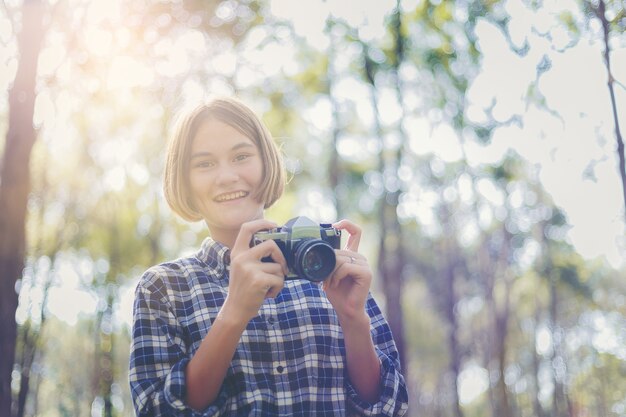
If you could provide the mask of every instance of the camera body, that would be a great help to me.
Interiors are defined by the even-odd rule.
[[[334,250],[340,248],[341,231],[328,224],[319,224],[304,216],[299,216],[288,221],[284,226],[269,230],[255,233],[251,242],[251,246],[257,245],[267,240],[274,240],[286,259],[289,272],[285,279],[296,279],[300,278],[315,282],[324,281],[334,269],[336,264],[336,258]],[[272,258],[264,258],[263,261],[272,262]]]

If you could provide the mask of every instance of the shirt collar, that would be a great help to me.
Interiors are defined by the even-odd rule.
[[[223,277],[230,268],[230,249],[221,243],[216,241],[209,237],[207,237],[203,242],[199,251],[197,252],[196,257],[203,262],[210,268],[214,270],[219,277]]]

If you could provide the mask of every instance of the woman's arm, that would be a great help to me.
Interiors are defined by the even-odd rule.
[[[272,239],[252,248],[248,246],[254,232],[276,226],[275,224],[264,220],[258,220],[243,225],[231,252],[231,268],[228,295],[212,326],[186,368],[187,401],[190,407],[197,410],[203,410],[216,399],[242,334],[248,323],[258,312],[265,298],[276,296],[282,288],[287,269],[286,262],[279,248]],[[261,259],[270,255],[277,262],[273,263],[262,262]]]
[[[366,258],[357,252],[361,236],[361,228],[345,219],[332,226],[348,231],[349,237],[345,250],[336,250],[337,260],[337,266],[331,275],[324,283],[324,289],[336,312],[343,331],[346,350],[346,362],[350,381],[360,397],[367,402],[376,403],[380,394],[380,362],[375,350],[370,331],[370,319],[366,312],[365,307],[372,279],[372,273]]]
[[[403,416],[408,408],[408,396],[405,382],[400,370],[398,353],[389,328],[376,303],[369,293],[372,279],[372,272],[365,257],[357,253],[361,235],[361,229],[350,221],[342,220],[332,226],[348,231],[349,237],[345,250],[337,250],[337,265],[334,272],[324,283],[326,294],[336,312],[343,331],[346,354],[346,363],[349,380],[349,400],[358,412],[369,415]]]
[[[216,399],[241,336],[248,322],[243,322],[223,313],[222,309],[196,352],[186,368],[187,404],[195,410],[203,410]]]
[[[346,351],[346,361],[349,378],[358,395],[365,401],[372,404],[378,402],[380,395],[380,383],[381,377],[380,362],[375,350],[370,331],[370,321],[368,316],[364,313],[362,317],[348,321],[344,318],[339,318],[341,326],[343,331]]]

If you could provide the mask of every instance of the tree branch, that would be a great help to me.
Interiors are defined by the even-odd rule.
[[[624,151],[624,143],[621,132],[614,89],[614,84],[616,81],[612,75],[610,59],[610,47],[609,40],[610,30],[609,23],[605,15],[606,7],[604,0],[600,0],[596,9],[595,13],[602,25],[603,31],[603,37],[605,49],[604,52],[604,59],[608,77],[607,84],[609,91],[613,116],[615,127],[615,131],[619,164],[619,171],[622,182],[622,190],[624,202],[624,216],[626,220],[626,157]]]
[[[613,78],[613,82],[619,86],[623,89],[626,90],[626,85],[625,85],[619,81],[617,79]]]

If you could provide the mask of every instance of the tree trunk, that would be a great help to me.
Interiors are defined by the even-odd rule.
[[[495,341],[497,351],[496,355],[498,363],[499,377],[497,384],[496,391],[497,404],[499,412],[496,414],[500,417],[512,417],[512,413],[507,389],[505,379],[507,350],[506,340],[508,332],[509,306],[508,296],[509,292],[507,289],[505,304],[502,311],[494,311]]]
[[[380,232],[378,266],[386,301],[386,317],[394,337],[399,354],[400,361],[403,367],[405,378],[407,374],[403,313],[401,299],[403,284],[403,273],[405,258],[402,231],[397,214],[397,208],[400,190],[391,191],[385,186],[380,200],[379,213],[379,226]],[[370,95],[374,118],[374,130],[382,145],[379,158],[379,171],[385,183],[388,176],[397,174],[397,161],[386,161],[386,153],[384,147],[383,138],[384,134],[379,115],[374,65],[368,56],[369,52],[366,44],[363,44],[363,58],[366,78],[370,86]]]
[[[20,387],[17,399],[17,410],[15,414],[16,417],[23,417],[24,415],[30,380],[30,372],[36,352],[33,341],[34,337],[32,334],[37,330],[31,330],[32,324],[29,319],[21,328],[22,334],[22,348],[20,364]]]
[[[37,241],[30,253],[35,260],[32,266],[33,286],[41,286],[43,290],[43,298],[38,311],[29,311],[29,320],[19,329],[22,342],[22,353],[20,358],[16,357],[15,362],[20,364],[20,375],[21,381],[18,395],[16,417],[24,417],[26,410],[26,405],[28,398],[31,394],[36,398],[38,394],[37,378],[32,385],[31,373],[34,364],[41,360],[41,352],[40,348],[42,335],[47,321],[46,315],[49,291],[54,279],[54,275],[49,269],[44,275],[37,267],[37,260],[42,256],[48,256],[50,260],[50,265],[54,266],[57,256],[64,242],[64,236],[67,228],[60,224],[56,234],[55,244],[46,252],[43,234],[36,237]],[[32,223],[36,230],[43,230],[45,223],[44,219],[48,200],[49,185],[46,179],[46,170],[42,168],[39,172],[40,177],[37,182],[37,186],[40,191],[39,196],[41,203],[36,214],[36,221]],[[43,159],[42,166],[47,166],[48,159],[46,155]],[[26,303],[36,305],[32,299],[21,300]],[[37,281],[37,276],[43,276],[43,283]],[[36,388],[31,390],[31,385]]]
[[[550,319],[552,346],[552,355],[551,360],[552,378],[554,386],[553,397],[553,405],[552,416],[559,417],[566,417],[568,414],[568,400],[563,381],[564,375],[559,374],[558,363],[566,361],[561,354],[562,332],[558,322],[559,300],[556,281],[557,277],[552,276],[550,284]]]
[[[39,312],[39,326],[35,329],[30,325],[24,330],[23,337],[23,351],[20,359],[21,365],[20,369],[21,377],[20,389],[18,395],[16,417],[23,417],[25,414],[26,404],[31,388],[30,384],[31,380],[31,372],[38,356],[41,357],[40,347],[42,335],[47,321],[46,312],[49,290],[52,285],[53,277],[50,271],[46,276],[46,280],[43,287],[43,300]],[[51,257],[51,265],[54,265],[57,251],[54,251]],[[36,388],[33,395],[37,396],[38,392]]]
[[[401,166],[404,151],[409,141],[404,125],[407,114],[403,92],[404,88],[399,71],[405,57],[406,38],[403,33],[402,22],[402,13],[401,1],[397,0],[396,7],[391,26],[395,37],[394,49],[396,58],[392,72],[394,77],[396,94],[401,113],[397,128],[400,139],[400,143],[390,164],[389,174],[394,176],[397,183],[397,189],[389,192],[385,191],[386,197],[383,201],[385,216],[388,220],[386,225],[395,236],[394,247],[387,248],[394,258],[390,263],[386,282],[385,294],[387,294],[388,308],[390,319],[394,321],[392,328],[396,337],[401,360],[404,365],[404,375],[408,379],[408,368],[404,330],[404,318],[402,308],[402,294],[404,287],[404,280],[403,273],[406,262],[406,250],[402,227],[398,217],[397,211],[402,190],[398,173]]]
[[[9,93],[9,120],[5,147],[0,174],[0,320],[1,324],[0,329],[0,417],[10,416],[12,402],[11,379],[15,355],[17,328],[15,317],[18,304],[18,295],[15,288],[16,283],[21,277],[26,249],[26,238],[25,227],[27,202],[30,189],[30,176],[29,165],[32,148],[36,139],[36,134],[33,124],[37,62],[44,32],[42,20],[44,6],[40,0],[25,0],[22,9],[22,29],[18,36],[19,60],[15,81]]]
[[[541,388],[540,383],[540,378],[539,374],[540,370],[540,358],[536,348],[536,339],[533,339],[532,351],[533,353],[533,384],[534,388],[533,397],[533,412],[536,417],[544,417],[545,413],[539,397],[540,392]],[[538,305],[535,314],[535,329],[534,333],[536,337],[538,325],[541,319],[540,311],[540,307]]]
[[[507,275],[507,271],[509,271],[508,260],[510,248],[508,245],[512,242],[513,236],[503,226],[502,231],[504,236],[504,240],[509,243],[502,248],[498,264],[504,266],[496,270],[496,275],[492,275],[490,285],[492,293],[490,297],[492,304],[492,309],[494,341],[495,348],[494,357],[497,361],[499,376],[495,395],[497,407],[496,414],[499,417],[510,417],[513,415],[505,380],[508,329],[510,313],[510,298],[512,283],[511,278]],[[499,308],[496,296],[496,287],[499,283],[504,286],[505,290],[503,294],[502,304]]]
[[[456,273],[456,259],[454,245],[446,241],[445,246],[441,250],[441,256],[446,262],[443,269],[444,289],[444,308],[447,323],[449,327],[448,332],[448,346],[450,358],[449,366],[452,377],[452,388],[451,393],[453,400],[453,415],[456,417],[463,417],[464,415],[460,406],[459,389],[458,383],[461,370],[462,358],[461,348],[458,337],[459,331],[459,323],[457,317],[456,308],[458,300],[455,289]]]
[[[626,158],[624,142],[622,136],[620,127],[615,94],[614,89],[614,78],[612,74],[610,58],[610,45],[609,38],[610,30],[609,23],[606,17],[606,9],[604,0],[600,0],[597,8],[595,12],[603,27],[603,37],[605,49],[604,54],[605,64],[608,76],[607,86],[608,86],[611,102],[612,114],[615,127],[616,143],[616,151],[618,155],[618,168],[622,185],[622,192],[624,204],[624,217],[626,221]]]
[[[112,388],[114,377],[114,357],[113,353],[114,341],[114,337],[112,329],[112,309],[113,297],[108,294],[107,299],[108,305],[103,317],[109,324],[111,328],[106,331],[101,330],[101,340],[100,351],[101,356],[100,365],[100,384],[101,394],[104,401],[104,417],[113,417],[112,394]]]
[[[401,301],[402,295],[402,282],[403,266],[405,262],[402,244],[402,235],[396,215],[396,205],[381,201],[382,206],[380,210],[380,219],[381,231],[379,253],[379,268],[382,279],[383,289],[386,299],[386,309],[387,317],[399,354],[405,377],[407,368],[402,305]]]
[[[329,175],[329,186],[333,194],[336,211],[338,219],[343,218],[344,214],[343,200],[342,196],[345,192],[342,188],[343,178],[343,172],[340,157],[338,151],[338,142],[342,127],[340,120],[340,111],[339,104],[333,94],[333,83],[336,77],[334,62],[336,54],[334,30],[335,23],[331,20],[327,24],[327,30],[330,41],[328,56],[327,77],[326,75],[328,89],[327,94],[331,104],[333,125],[332,132],[332,147],[328,169]]]

